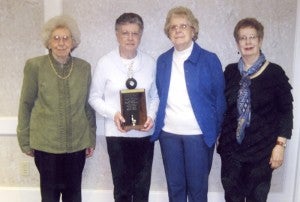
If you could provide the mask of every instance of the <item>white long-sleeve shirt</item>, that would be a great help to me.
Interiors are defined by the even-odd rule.
[[[114,117],[117,111],[121,111],[120,102],[120,90],[127,89],[125,84],[128,77],[128,67],[124,64],[117,48],[101,58],[98,62],[96,67],[93,73],[92,82],[90,90],[89,102],[96,112],[105,118],[105,136],[126,137],[145,137],[150,135],[153,133],[154,127],[148,132],[144,132],[135,130],[131,130],[126,133],[121,133],[114,124]],[[155,73],[156,67],[155,60],[150,56],[138,50],[137,56],[134,58],[133,69],[133,77],[137,82],[137,89],[144,88],[145,90],[147,113],[154,121],[156,117],[157,108],[159,103],[159,100],[155,83]]]
[[[193,43],[188,49],[181,51],[174,50],[173,57],[171,75],[169,91],[167,102],[166,113],[163,130],[172,133],[182,135],[193,135],[202,134],[201,129],[198,124],[192,108],[191,104],[187,90],[184,69],[184,63],[190,55],[193,48]]]

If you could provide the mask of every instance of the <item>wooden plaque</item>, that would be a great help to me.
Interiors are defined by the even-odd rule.
[[[147,119],[146,101],[145,94],[145,89],[128,89],[124,90],[120,90],[121,115],[125,118],[125,122],[122,127],[126,130],[130,130],[132,129],[139,130],[143,128],[143,126]]]

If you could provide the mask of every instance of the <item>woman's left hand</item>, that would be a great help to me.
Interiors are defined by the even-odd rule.
[[[142,131],[147,132],[153,127],[154,123],[151,117],[148,116],[146,121],[143,127],[145,127],[140,130]]]
[[[269,163],[272,169],[276,169],[280,167],[283,163],[284,155],[285,148],[283,146],[279,145],[275,145],[275,147],[273,148],[271,156],[270,161]]]
[[[92,148],[86,148],[86,158],[88,158],[92,156],[94,152],[94,148],[90,147]]]

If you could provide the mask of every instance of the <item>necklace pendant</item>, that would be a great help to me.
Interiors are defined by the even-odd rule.
[[[126,84],[125,82],[127,88],[130,89],[135,89],[137,85],[137,83],[136,79],[133,78],[133,68],[134,60],[132,60],[130,64],[128,66],[128,71],[127,76],[128,74],[128,79],[126,80]]]
[[[126,87],[129,89],[135,89],[137,85],[137,81],[133,78],[128,78],[130,79],[127,79],[126,83]]]

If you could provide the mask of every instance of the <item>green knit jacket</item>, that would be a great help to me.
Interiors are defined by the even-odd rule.
[[[23,152],[28,152],[32,149],[56,154],[65,153],[70,153],[82,150],[91,147],[95,147],[96,131],[95,115],[88,103],[89,88],[91,80],[91,67],[89,63],[81,59],[73,57],[62,68],[60,64],[54,60],[51,54],[27,60],[25,65],[23,82],[20,100],[18,118],[17,135],[20,147]],[[52,61],[52,68],[50,60]]]

